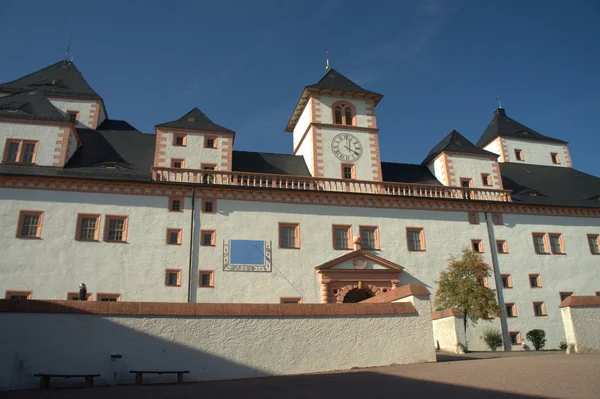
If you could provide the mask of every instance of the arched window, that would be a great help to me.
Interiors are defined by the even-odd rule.
[[[340,106],[336,106],[335,109],[335,123],[338,124],[342,124],[342,107]]]
[[[333,104],[334,112],[333,118],[335,124],[354,125],[354,120],[356,112],[354,106],[346,102],[337,102]]]
[[[349,106],[345,107],[345,124],[348,125],[352,125],[352,118],[353,120],[352,110]]]

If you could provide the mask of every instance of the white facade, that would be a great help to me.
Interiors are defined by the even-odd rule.
[[[56,163],[55,156],[59,154],[57,146],[57,141],[61,132],[61,126],[51,125],[45,125],[29,123],[9,122],[0,122],[0,153],[5,154],[6,150],[5,146],[8,139],[16,139],[38,141],[35,159],[35,164],[42,166],[51,166]],[[77,147],[74,135],[70,133],[70,142],[73,144],[69,146],[69,157],[72,155]]]
[[[95,121],[95,112],[99,111],[92,111],[92,109],[99,110],[97,109],[102,108],[97,101],[76,99],[56,98],[47,98],[54,106],[65,114],[65,120],[67,111],[78,112],[77,127],[82,127],[94,129],[106,118],[99,116],[95,126],[89,121]],[[99,114],[103,116],[103,113]]]

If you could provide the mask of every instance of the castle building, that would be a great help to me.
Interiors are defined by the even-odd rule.
[[[547,331],[549,348],[566,339],[558,306],[566,296],[600,294],[600,179],[573,168],[567,142],[541,134],[510,118],[500,107],[475,145],[454,129],[427,153],[421,165],[381,161],[376,108],[383,96],[362,88],[332,68],[317,84],[305,87],[286,127],[292,141],[291,155],[233,150],[236,132],[214,122],[197,107],[170,122],[157,121],[154,134],[143,134],[125,121],[109,119],[103,99],[92,89],[72,62],[59,62],[24,77],[0,85],[0,218],[1,228],[0,291],[7,299],[75,299],[80,282],[87,284],[89,301],[124,301],[262,303],[354,303],[415,281],[427,286],[435,298],[436,282],[451,256],[459,256],[465,246],[481,253],[492,269],[492,278],[481,283],[497,290],[502,316],[468,329],[471,349],[485,349],[480,337],[483,327],[497,327],[516,350],[529,329],[540,328]]]

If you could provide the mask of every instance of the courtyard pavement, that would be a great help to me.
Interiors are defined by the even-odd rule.
[[[561,352],[529,353],[520,354],[467,354],[463,362],[460,355],[443,354],[437,363],[402,365],[350,370],[340,372],[222,381],[213,381],[175,385],[170,384],[135,386],[96,387],[91,389],[60,389],[0,392],[0,398],[35,399],[39,398],[82,399],[108,398],[114,399],[235,398],[270,398],[285,399],[308,398],[427,398],[437,396],[445,399],[460,398],[567,398],[600,399],[600,354],[567,355]]]

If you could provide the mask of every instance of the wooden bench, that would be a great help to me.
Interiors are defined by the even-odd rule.
[[[131,370],[130,373],[136,373],[136,385],[142,385],[143,374],[177,374],[177,383],[183,383],[183,374],[189,373],[189,370],[170,371],[168,370],[159,371],[149,370]]]
[[[93,387],[94,378],[100,376],[100,374],[57,374],[39,373],[34,375],[34,377],[40,377],[40,389],[48,389],[50,384],[50,378],[65,378],[67,379],[72,378],[85,378],[85,387]]]

